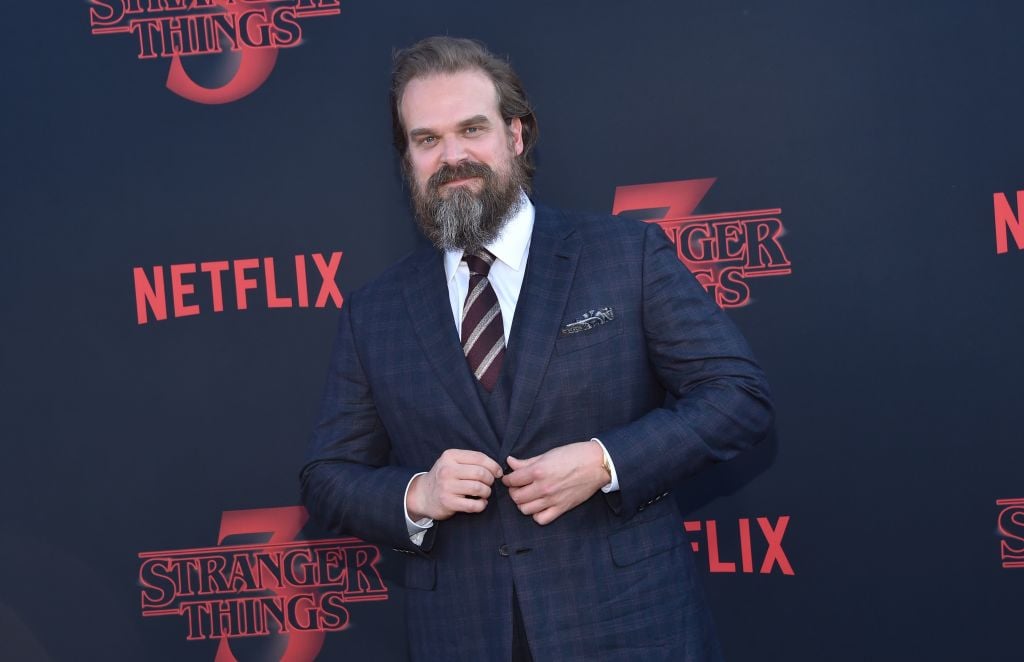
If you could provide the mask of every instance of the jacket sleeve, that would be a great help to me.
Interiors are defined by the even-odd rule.
[[[674,482],[691,475],[710,464],[730,459],[765,437],[773,424],[773,413],[767,381],[737,327],[711,299],[677,257],[675,248],[658,225],[652,224],[645,229],[642,280],[642,316],[649,360],[661,384],[671,396],[667,403],[630,423],[599,434],[615,465],[620,485],[619,497],[608,500],[615,511],[627,518],[665,494]]]
[[[429,550],[433,532],[429,530],[423,546],[417,547],[411,543],[406,524],[404,505],[405,489],[417,470],[389,464],[391,443],[380,419],[360,358],[354,330],[352,308],[355,297],[350,296],[341,311],[322,402],[300,478],[303,501],[314,520],[331,531],[359,537],[370,542],[384,544],[421,554]]]

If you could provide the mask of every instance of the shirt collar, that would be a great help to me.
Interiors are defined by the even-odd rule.
[[[513,270],[518,271],[525,266],[526,255],[531,239],[535,216],[535,208],[525,193],[521,192],[519,209],[507,222],[496,239],[484,247],[498,259]],[[453,278],[463,257],[463,251],[460,249],[445,251],[445,270],[447,282]]]

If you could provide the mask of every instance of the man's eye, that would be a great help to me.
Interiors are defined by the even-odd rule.
[[[480,132],[480,128],[478,127],[468,127],[465,129],[465,133],[469,135],[475,134]]]
[[[436,137],[432,136],[427,136],[420,139],[420,145],[433,145],[436,141]]]

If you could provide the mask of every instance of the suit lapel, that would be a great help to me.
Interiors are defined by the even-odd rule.
[[[439,381],[451,396],[472,427],[483,451],[492,451],[498,447],[498,442],[479,397],[465,358],[454,324],[449,300],[442,255],[438,250],[424,247],[413,259],[411,278],[406,279],[408,285],[404,290],[405,299],[413,322],[413,326],[424,353],[435,372]]]
[[[537,205],[533,234],[530,245],[526,276],[517,306],[506,361],[515,361],[514,383],[510,400],[508,423],[501,445],[500,457],[504,458],[518,441],[538,393],[558,334],[566,303],[576,269],[580,248],[580,238],[559,212]]]

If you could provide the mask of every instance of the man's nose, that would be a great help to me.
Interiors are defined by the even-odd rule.
[[[469,159],[463,141],[456,137],[452,137],[443,141],[442,146],[442,161],[447,165],[454,166]]]

